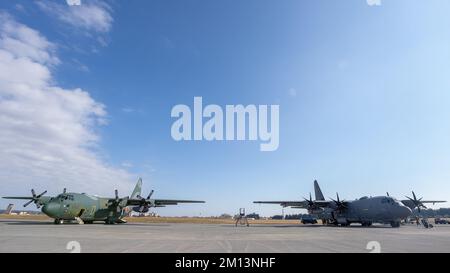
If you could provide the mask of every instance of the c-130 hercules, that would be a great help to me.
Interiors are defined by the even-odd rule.
[[[32,188],[32,197],[2,197],[6,199],[20,199],[31,200],[23,205],[25,207],[34,202],[39,210],[42,205],[42,212],[54,219],[54,224],[62,224],[66,221],[76,220],[79,224],[88,223],[92,223],[95,221],[102,221],[106,224],[125,223],[127,222],[121,218],[124,216],[123,209],[129,206],[133,206],[132,210],[143,213],[148,211],[150,207],[164,207],[167,205],[176,205],[179,203],[205,203],[204,201],[186,200],[152,199],[153,189],[150,193],[147,198],[141,197],[142,179],[139,179],[131,196],[120,198],[116,189],[114,198],[107,198],[94,196],[83,193],[68,193],[65,188],[63,192],[55,197],[44,196],[47,190],[37,196]]]
[[[335,225],[347,226],[353,223],[359,223],[363,226],[370,226],[374,223],[389,223],[393,227],[399,227],[402,220],[412,215],[412,212],[416,207],[420,213],[420,208],[426,208],[424,203],[439,203],[447,201],[422,201],[422,198],[418,199],[413,191],[413,198],[407,197],[407,200],[398,200],[388,195],[387,196],[365,197],[350,201],[340,200],[338,193],[336,199],[326,200],[323,195],[318,183],[314,181],[315,194],[316,200],[312,200],[311,193],[308,199],[304,198],[304,201],[254,201],[254,203],[265,204],[278,204],[284,207],[307,209],[308,213],[316,215],[325,223],[329,223]]]

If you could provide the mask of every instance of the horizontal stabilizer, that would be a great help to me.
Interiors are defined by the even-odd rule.
[[[3,197],[2,198],[6,199],[10,199],[25,200],[30,200],[34,198],[32,197]]]

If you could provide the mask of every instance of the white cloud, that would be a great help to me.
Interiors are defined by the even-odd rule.
[[[82,72],[83,72],[87,73],[91,71],[90,70],[88,66],[82,63],[78,60],[78,59],[74,58],[72,60],[72,65],[78,70]]]
[[[133,177],[125,170],[109,166],[96,151],[99,139],[96,129],[100,125],[105,123],[106,113],[104,105],[94,100],[87,91],[79,89],[69,90],[56,85],[50,69],[60,62],[55,55],[55,46],[37,31],[17,22],[8,14],[0,12],[0,186],[3,194],[25,194],[31,186],[40,190],[47,189],[54,192],[67,186],[70,190],[112,195],[114,187],[121,190],[122,195],[128,195],[132,188]]]
[[[17,4],[14,6],[16,10],[20,12],[24,12],[25,10],[24,6],[20,4]]]
[[[59,3],[48,1],[38,1],[36,3],[41,10],[55,17],[62,22],[70,25],[74,27],[83,29],[88,31],[105,32],[110,31],[113,22],[112,11],[111,7],[104,2],[98,1],[80,2],[79,6],[76,1],[73,5]]]
[[[1,48],[11,53],[15,58],[28,58],[35,62],[46,64],[58,64],[59,60],[54,54],[56,48],[55,45],[49,42],[36,31],[18,23],[11,19],[9,15],[5,13],[0,13],[0,48]]]
[[[82,1],[81,3],[81,0],[66,0],[66,3],[70,6],[72,6],[77,5],[77,6],[81,5]]]
[[[367,4],[370,6],[380,6],[381,4],[381,0],[366,0]]]

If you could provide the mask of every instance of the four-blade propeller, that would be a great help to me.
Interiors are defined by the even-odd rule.
[[[137,198],[141,200],[141,204],[140,205],[137,209],[137,211],[143,213],[148,212],[149,208],[149,207],[154,205],[150,198],[151,198],[152,194],[153,196],[154,190],[151,190],[151,191],[147,197],[148,198],[145,198],[139,195],[137,195]]]
[[[122,200],[123,199],[119,198],[118,190],[116,188],[115,190],[115,198],[110,200],[109,199],[108,205],[111,207],[116,207],[118,212],[122,210],[122,206],[121,205]]]
[[[41,194],[37,195],[36,194],[34,190],[35,189],[31,189],[32,197],[32,199],[28,202],[23,205],[25,207],[26,207],[30,204],[34,202],[35,203],[37,208],[39,209],[41,205],[39,202],[40,198],[46,193],[48,192],[46,191],[42,192]]]

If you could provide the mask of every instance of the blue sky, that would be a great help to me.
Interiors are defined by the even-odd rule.
[[[69,6],[62,1],[1,1],[0,6],[0,21],[34,30],[42,40],[18,38],[13,30],[2,28],[0,50],[11,53],[13,60],[0,57],[5,69],[11,69],[23,58],[47,71],[47,76],[23,73],[11,84],[11,77],[0,78],[0,103],[17,105],[0,112],[3,134],[0,140],[0,182],[2,195],[27,194],[30,187],[55,193],[64,188],[112,196],[114,187],[128,195],[138,177],[144,177],[144,191],[155,189],[154,197],[207,200],[206,205],[187,205],[156,210],[162,215],[218,215],[222,213],[236,213],[240,207],[266,215],[281,213],[280,207],[253,205],[252,200],[298,200],[313,190],[312,181],[317,178],[326,196],[333,197],[337,190],[343,198],[352,199],[365,195],[382,195],[387,191],[400,198],[414,190],[426,199],[450,199],[450,121],[450,29],[450,4],[446,1],[382,1],[380,6],[369,6],[365,0],[336,1],[82,1],[81,6]],[[280,146],[276,152],[260,152],[258,142],[175,142],[170,135],[172,107],[178,103],[192,106],[194,96],[202,96],[204,104],[280,104]],[[25,92],[25,98],[8,89],[9,85],[42,79],[44,83]],[[50,96],[38,103],[27,98],[26,92]],[[10,47],[5,38],[17,39],[29,47]],[[34,110],[26,117],[12,111],[20,108]],[[24,128],[23,122],[32,122],[37,127]],[[52,89],[56,87],[63,89],[54,98]],[[30,47],[43,53],[35,56]],[[66,102],[80,107],[67,107]],[[41,56],[52,56],[56,61]]]

